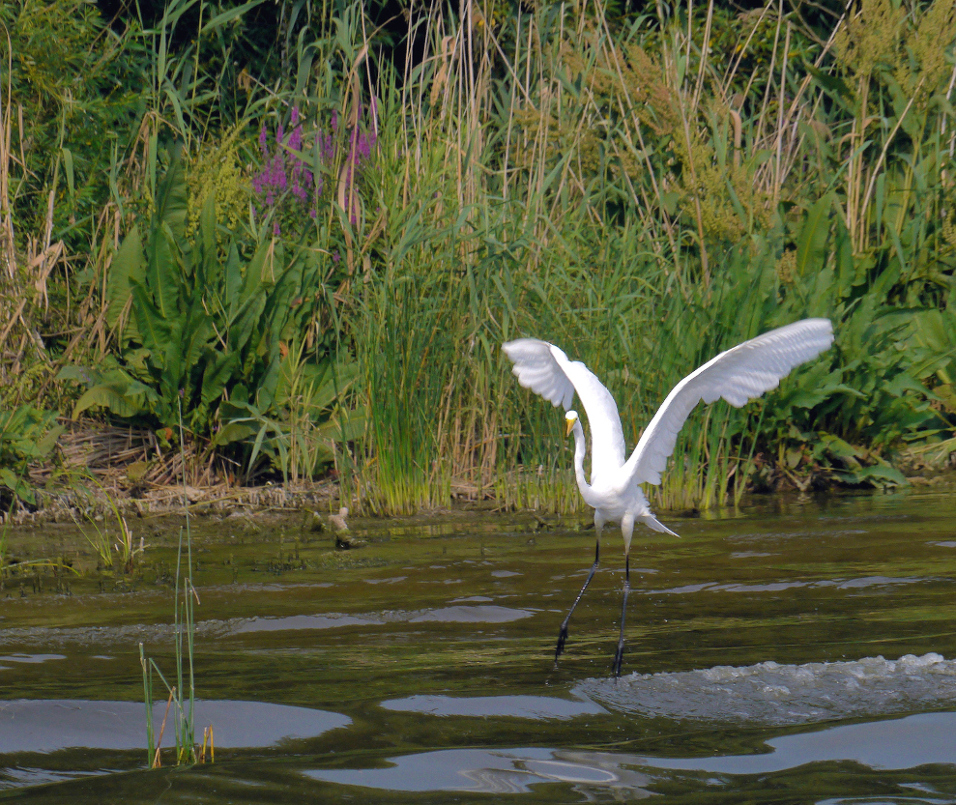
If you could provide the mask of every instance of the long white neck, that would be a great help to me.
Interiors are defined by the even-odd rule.
[[[580,420],[576,420],[573,425],[572,431],[573,433],[575,446],[574,457],[574,467],[576,480],[580,491],[587,501],[591,488],[586,479],[584,468],[584,460],[586,452],[586,442],[584,432]]]

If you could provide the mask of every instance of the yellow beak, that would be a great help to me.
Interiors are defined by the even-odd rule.
[[[566,422],[566,437],[572,433],[573,427],[576,420],[568,419]]]

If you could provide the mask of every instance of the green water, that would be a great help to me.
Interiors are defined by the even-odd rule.
[[[663,518],[682,538],[646,533],[634,544],[624,674],[619,682],[608,679],[616,642],[623,576],[619,534],[606,534],[600,570],[573,618],[566,654],[554,669],[553,650],[558,627],[593,558],[593,531],[576,522],[469,513],[399,521],[351,521],[365,547],[337,551],[329,534],[309,531],[298,516],[258,515],[199,521],[195,537],[197,727],[214,725],[216,763],[148,771],[139,644],[166,671],[173,673],[171,624],[178,524],[165,519],[130,523],[146,552],[132,577],[87,573],[80,578],[44,571],[5,577],[0,606],[0,797],[43,802],[365,802],[620,801],[650,797],[669,802],[956,803],[956,551],[956,503],[948,492],[753,501],[741,511],[697,519]],[[50,526],[10,534],[8,552],[20,559],[37,558],[43,545],[82,568],[94,564],[91,550],[64,528]]]

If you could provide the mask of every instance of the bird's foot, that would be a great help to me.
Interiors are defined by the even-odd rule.
[[[624,646],[623,642],[618,645],[618,647],[615,656],[613,667],[613,672],[615,679],[619,678],[621,674],[622,662],[623,662]]]
[[[557,665],[558,660],[564,650],[565,644],[568,637],[568,628],[566,623],[561,626],[555,651],[555,665]]]

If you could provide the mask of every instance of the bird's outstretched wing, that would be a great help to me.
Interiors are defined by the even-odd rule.
[[[623,487],[633,482],[659,484],[667,459],[673,452],[677,435],[690,412],[700,400],[710,403],[720,398],[737,407],[773,388],[796,366],[817,356],[832,344],[833,332],[831,322],[825,319],[806,319],[770,331],[721,353],[679,382],[666,398],[645,430],[634,451],[622,469],[619,477]]]
[[[602,472],[619,469],[624,463],[625,448],[622,428],[617,406],[611,394],[583,362],[569,360],[563,351],[550,343],[536,339],[524,338],[504,343],[502,349],[514,363],[513,370],[520,384],[548,400],[554,405],[570,410],[575,390],[586,412],[591,432],[592,450],[592,482],[596,471]]]

